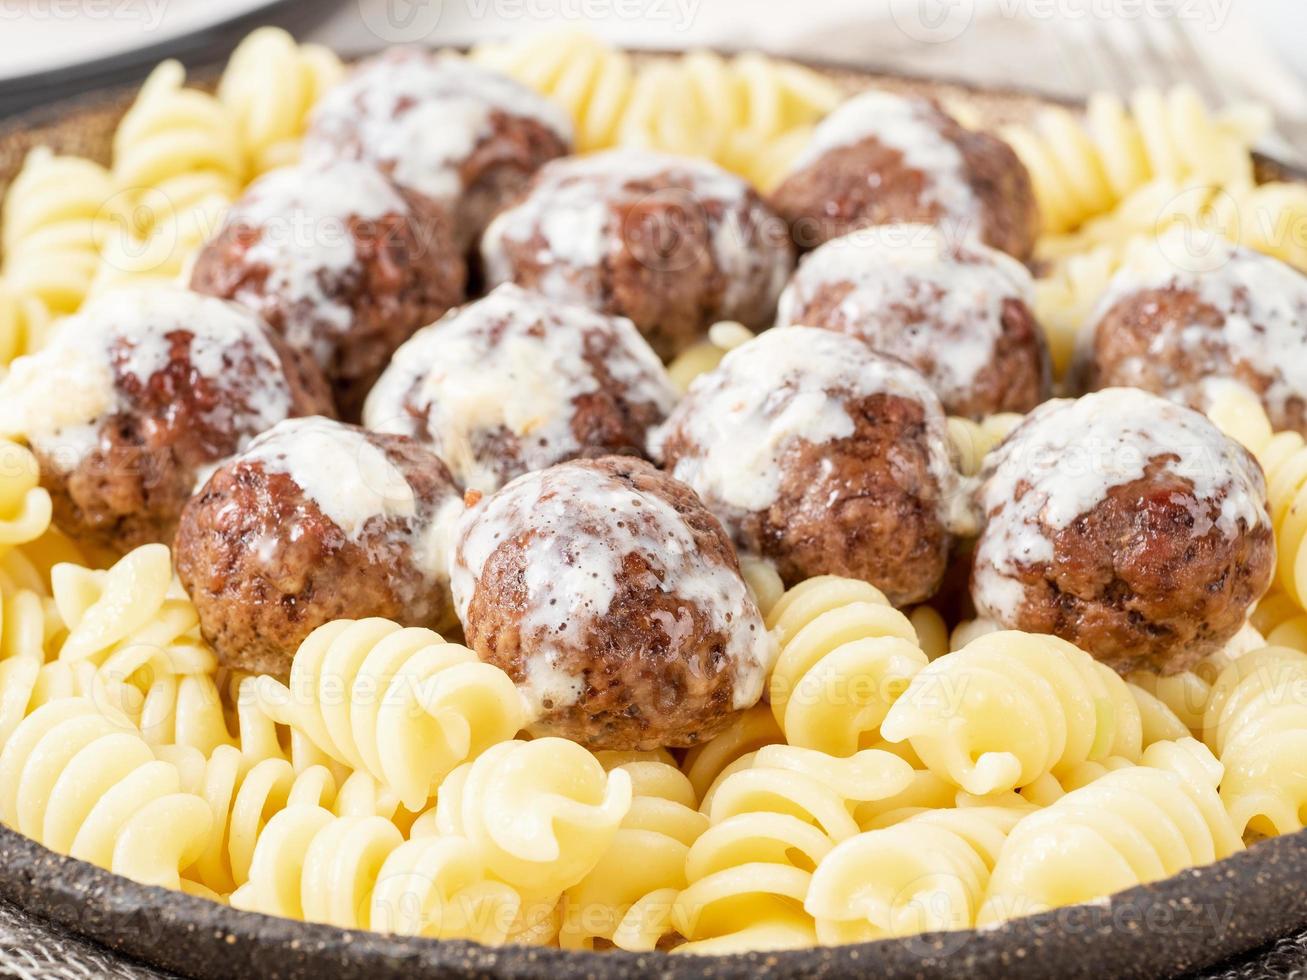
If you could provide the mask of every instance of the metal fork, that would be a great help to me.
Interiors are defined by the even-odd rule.
[[[1068,30],[1054,32],[1061,47],[1064,62],[1083,79],[1091,90],[1109,90],[1126,97],[1144,85],[1167,89],[1179,84],[1190,84],[1214,110],[1229,105],[1248,93],[1232,91],[1230,83],[1217,77],[1182,23],[1171,17],[1147,17],[1130,23],[1089,18],[1070,26]],[[1275,134],[1300,164],[1307,161],[1307,122],[1278,117]]]

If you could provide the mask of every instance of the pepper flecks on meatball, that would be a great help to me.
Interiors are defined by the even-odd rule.
[[[362,62],[344,81],[327,92],[313,110],[304,144],[304,157],[349,157],[373,162],[399,184],[448,209],[455,219],[456,242],[463,250],[473,243],[494,213],[521,189],[543,162],[571,152],[572,123],[563,109],[519,82],[459,57],[403,46]]]
[[[332,411],[327,384],[312,361],[293,352],[252,312],[233,303],[175,288],[116,291],[90,300],[79,313],[61,322],[49,346],[31,356],[18,359],[0,386],[0,411],[4,431],[27,439],[40,464],[42,483],[52,495],[56,523],[101,558],[122,554],[143,543],[170,542],[183,507],[204,472],[246,446],[253,437],[287,417]]]
[[[397,189],[374,167],[351,160],[276,169],[257,180],[231,209],[221,231],[199,254],[192,275],[192,286],[198,291],[236,300],[260,313],[294,348],[311,354],[331,381],[342,417],[357,419],[365,395],[395,349],[415,331],[463,300],[466,281],[465,260],[453,243],[447,218],[438,210]]]
[[[786,226],[743,180],[706,161],[633,150],[617,150],[557,161],[542,168],[524,197],[496,217],[482,238],[482,259],[487,280],[492,283],[511,281],[554,298],[632,319],[662,359],[669,359],[695,342],[718,320],[736,320],[753,329],[770,325],[777,299],[794,264]]]
[[[226,666],[252,672],[285,676],[300,642],[318,626],[337,618],[386,617],[407,625],[441,629],[453,622],[448,586],[448,536],[463,504],[458,490],[443,463],[429,451],[404,436],[377,434],[320,417],[281,422],[216,472],[183,512],[175,546],[177,570],[198,611],[203,631]]]
[[[1276,259],[1233,244],[1220,237],[1187,229],[1164,235],[1157,244],[1142,251],[1116,275],[1085,334],[1086,343],[1079,353],[1077,372],[1091,389],[1113,386],[1139,387],[1203,411],[1209,407],[1214,386],[1234,381],[1252,390],[1262,401],[1275,428],[1307,434],[1307,276]]]
[[[535,708],[534,732],[568,737],[594,749],[643,750],[699,744],[724,728],[736,713],[758,702],[774,649],[723,528],[688,488],[641,460],[628,456],[568,462],[520,477],[469,510],[459,523],[450,565],[454,599],[469,644],[481,658],[506,670]]]
[[[931,100],[872,90],[845,102],[818,125],[811,142],[772,197],[772,203],[791,224],[795,242],[807,249],[864,226],[907,222],[944,225],[956,231],[959,227],[1023,261],[1030,257],[1039,228],[1039,215],[1029,175],[1014,151],[996,136],[963,128]]]
[[[898,605],[929,598],[944,576],[954,532],[968,526],[967,501],[954,465],[943,408],[923,377],[902,361],[879,354],[857,338],[817,328],[778,326],[730,352],[715,370],[698,378],[655,438],[656,446],[670,473],[690,486],[725,525],[742,549],[773,561],[787,585],[821,574],[843,575],[872,582]]]
[[[1044,335],[1032,312],[1034,285],[1029,270],[1010,256],[974,240],[951,240],[945,230],[925,225],[888,225],[860,230],[826,243],[804,258],[779,301],[778,323],[827,328],[856,336],[882,352],[904,360],[925,375],[950,414],[978,418],[1000,412],[1026,412],[1048,397],[1052,373]]]
[[[457,481],[465,487],[489,492],[523,473],[577,457],[644,453],[649,429],[664,420],[677,398],[663,365],[629,320],[558,302],[507,284],[417,333],[397,353],[367,400],[363,421],[371,429],[409,435],[425,443],[446,462]]]
[[[1235,636],[1272,580],[1276,547],[1266,505],[1265,479],[1255,460],[1200,414],[1137,389],[1120,388],[1041,405],[990,455],[979,496],[987,520],[976,549],[971,591],[978,612],[1006,627],[1061,636],[1124,674],[1140,667],[1167,674],[1185,670]]]

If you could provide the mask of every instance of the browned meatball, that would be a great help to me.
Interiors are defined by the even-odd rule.
[[[469,510],[458,526],[451,564],[453,595],[469,644],[482,659],[508,671],[534,709],[533,733],[565,736],[594,749],[642,750],[698,744],[723,729],[737,712],[758,702],[773,648],[723,528],[688,488],[641,460],[626,456],[564,463],[520,477]]]
[[[463,300],[466,279],[465,261],[453,244],[447,219],[437,210],[400,191],[372,166],[348,160],[318,165],[304,165],[272,171],[255,182],[231,210],[223,228],[198,256],[192,275],[192,287],[198,291],[237,300],[255,310],[296,349],[312,355],[330,380],[342,417],[358,419],[364,397],[396,348],[413,333]]]
[[[0,389],[4,429],[27,438],[40,464],[42,482],[53,498],[55,521],[97,559],[107,559],[146,543],[171,541],[181,510],[206,470],[243,448],[254,436],[289,416],[332,411],[327,385],[312,361],[292,353],[255,314],[235,304],[173,288],[113,292],[88,302],[80,313],[63,321],[49,347],[16,363]]]
[[[320,417],[285,421],[254,442],[247,451],[220,468],[184,510],[175,545],[177,571],[199,612],[203,633],[228,668],[285,676],[301,641],[318,626],[338,618],[386,617],[407,625],[440,629],[453,622],[443,541],[462,507],[460,494],[439,458],[403,436],[374,434]]]
[[[1185,670],[1232,639],[1270,583],[1276,558],[1273,533],[1265,502],[1265,479],[1253,458],[1199,414],[1136,389],[1109,389],[1080,399],[1049,402],[1034,411],[990,457],[980,493],[986,521],[975,555],[972,591],[977,612],[1005,627],[1061,636],[1124,674],[1141,667],[1164,674]]]
[[[954,529],[965,527],[965,509],[941,405],[923,377],[904,363],[879,354],[854,337],[804,326],[772,329],[728,354],[718,368],[696,380],[661,432],[659,449],[668,471],[694,489],[745,550],[772,560],[787,586],[823,573],[848,576],[872,582],[898,605],[925,599],[935,591],[945,571]]]
[[[873,90],[847,101],[818,126],[810,145],[772,197],[773,206],[790,222],[796,243],[808,249],[864,226],[908,222],[945,225],[979,235],[986,243],[1024,261],[1030,257],[1039,229],[1039,214],[1029,174],[1013,150],[996,136],[963,128],[932,101]]]
[[[349,157],[373,162],[399,184],[446,208],[454,216],[456,242],[464,249],[472,245],[493,214],[525,185],[542,163],[571,152],[572,128],[570,120],[562,108],[516,81],[456,56],[407,47],[391,49],[360,64],[345,81],[331,89],[314,108],[304,146],[304,157]]]
[[[663,421],[677,398],[666,370],[629,320],[558,302],[507,284],[416,334],[398,352],[367,400],[364,423],[371,429],[413,435],[446,460],[461,486],[488,492],[524,473],[572,458],[644,452],[649,428]]]
[[[1212,394],[1222,383],[1237,382],[1259,395],[1276,430],[1292,429],[1307,435],[1307,276],[1271,257],[1232,244],[1219,237],[1189,230],[1164,237],[1158,245],[1116,275],[1080,354],[1078,372],[1089,389],[1133,385],[1201,410],[1209,407]]]
[[[943,230],[927,225],[886,225],[861,230],[822,245],[804,259],[780,300],[778,323],[827,328],[854,335],[880,351],[904,360],[924,374],[950,414],[977,418],[1000,412],[1027,412],[1050,395],[1051,373],[1045,337],[1031,310],[1034,283],[1027,269],[1009,255],[972,240],[951,240]]]
[[[497,216],[482,238],[482,262],[489,283],[511,281],[559,300],[579,303],[606,313],[630,317],[662,358],[669,359],[698,340],[717,319],[737,320],[752,328],[770,325],[778,296],[794,264],[786,227],[745,182],[706,161],[631,150],[615,151],[557,161],[543,168],[523,199]]]

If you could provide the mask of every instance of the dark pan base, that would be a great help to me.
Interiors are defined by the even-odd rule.
[[[143,962],[202,980],[260,977],[294,980],[405,980],[430,977],[545,979],[662,977],[669,980],[846,977],[1035,980],[1046,978],[1151,978],[1177,975],[1209,966],[1307,925],[1307,832],[1274,839],[1216,865],[1189,871],[1154,885],[1132,889],[1098,905],[1066,909],[1014,921],[996,930],[936,934],[855,946],[713,958],[617,953],[576,953],[521,947],[489,948],[470,943],[405,940],[255,915],[158,888],[141,886],[90,865],[62,857],[8,829],[0,828],[0,896],[70,931]]]

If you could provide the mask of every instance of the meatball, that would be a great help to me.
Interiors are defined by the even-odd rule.
[[[461,496],[443,463],[426,449],[404,436],[377,434],[320,417],[284,421],[255,441],[244,453],[219,468],[183,512],[175,546],[177,572],[197,608],[204,635],[228,668],[285,677],[300,642],[317,627],[336,618],[386,617],[407,625],[441,629],[453,623],[445,543],[462,506]]]
[[[629,320],[550,300],[507,284],[418,333],[399,350],[367,401],[364,424],[373,429],[417,437],[445,460],[461,486],[489,492],[523,473],[577,457],[644,453],[649,428],[663,421],[677,398],[666,370]]]
[[[512,281],[555,298],[631,318],[661,357],[668,360],[701,338],[715,321],[727,318],[755,328],[770,325],[776,301],[794,264],[786,227],[746,183],[709,162],[633,150],[618,150],[555,162],[541,169],[525,198],[498,215],[482,238],[482,261],[488,282]]]
[[[1275,559],[1274,533],[1267,513],[1265,477],[1253,458],[1200,414],[1136,389],[1108,389],[1077,400],[1055,400],[1038,407],[989,457],[979,495],[987,520],[976,549],[971,591],[977,611],[1006,628],[1058,635],[1124,674],[1141,667],[1164,674],[1183,671],[1222,646],[1237,633],[1271,582]]]
[[[572,123],[561,107],[514,80],[456,56],[406,47],[393,49],[361,63],[347,79],[327,92],[312,112],[304,144],[304,156],[347,157],[374,162],[397,183],[448,209],[454,218],[457,244],[465,249],[472,244],[495,212],[521,189],[542,163],[571,152]]]
[[[1164,236],[1156,249],[1148,249],[1114,278],[1078,359],[1077,372],[1091,390],[1111,386],[1136,386],[1200,410],[1208,409],[1214,388],[1230,382],[1240,383],[1259,395],[1275,428],[1307,434],[1307,276],[1276,259],[1230,243],[1217,236],[1186,230]]]
[[[778,327],[729,352],[715,370],[697,379],[656,438],[656,447],[671,474],[688,484],[721,520],[742,549],[773,561],[787,586],[817,575],[834,574],[870,581],[898,605],[925,599],[936,590],[945,572],[954,532],[967,527],[967,505],[954,464],[943,409],[924,378],[904,363],[877,353],[855,337],[808,327]]]
[[[365,163],[337,161],[320,165],[304,165],[272,171],[255,182],[231,210],[222,230],[200,253],[193,269],[192,287],[201,292],[236,300],[255,310],[296,349],[311,354],[329,378],[342,417],[358,419],[364,397],[395,349],[411,334],[463,300],[466,281],[465,260],[453,244],[448,221],[441,212],[394,187],[379,171]]]
[[[925,375],[949,414],[980,418],[997,412],[1027,412],[1049,396],[1051,369],[1044,335],[1032,312],[1034,283],[1026,267],[1006,254],[973,240],[952,241],[942,229],[923,225],[894,225],[864,229],[822,245],[804,259],[780,300],[778,322],[833,329],[856,336],[878,350],[904,360]]]
[[[328,386],[313,361],[291,351],[255,314],[235,304],[179,289],[158,287],[109,293],[88,302],[78,314],[62,321],[48,347],[16,362],[0,388],[0,414],[5,432],[27,439],[40,464],[41,480],[52,496],[55,521],[98,559],[109,559],[148,542],[170,542],[183,508],[205,471],[245,447],[255,435],[291,416],[332,411]]]
[[[1039,214],[1029,174],[1013,150],[996,136],[963,128],[931,100],[871,90],[844,103],[818,125],[811,142],[772,197],[772,203],[791,224],[795,240],[806,249],[869,225],[909,222],[945,225],[977,233],[986,243],[1024,261],[1031,256],[1039,228]]]
[[[450,565],[454,599],[469,644],[481,658],[508,671],[534,709],[533,733],[565,736],[594,749],[641,750],[699,744],[725,728],[736,714],[758,702],[774,650],[724,530],[689,489],[645,462],[629,456],[567,462],[519,477],[469,510],[457,525]]]

